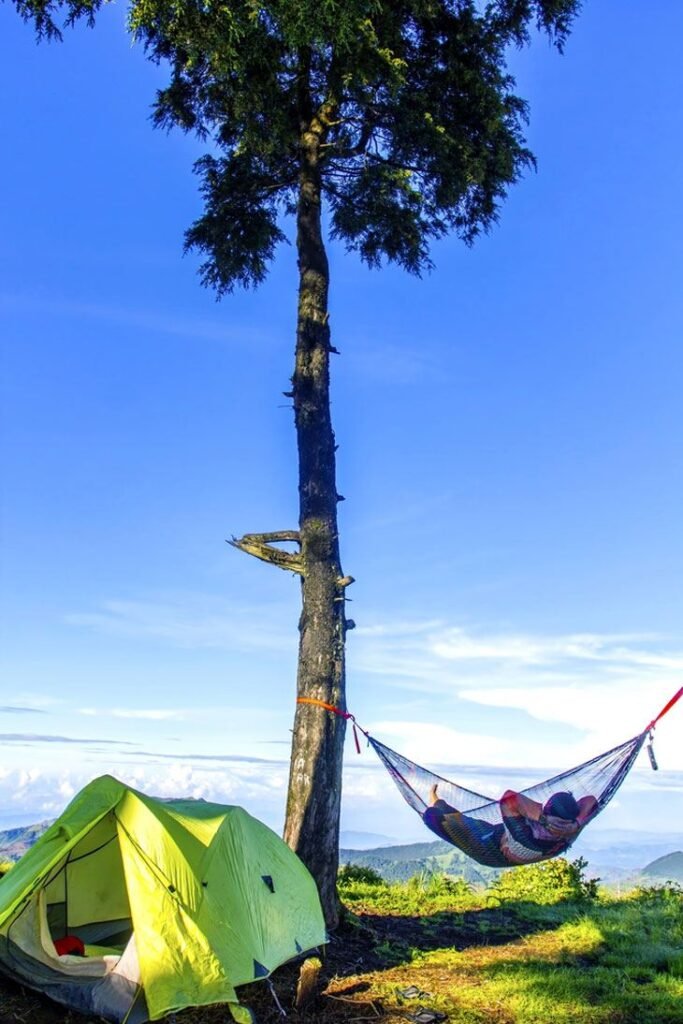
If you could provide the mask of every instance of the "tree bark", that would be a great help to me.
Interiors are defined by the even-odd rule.
[[[345,711],[345,637],[344,590],[346,583],[341,568],[338,536],[335,443],[331,420],[329,382],[330,331],[328,321],[329,271],[321,227],[321,182],[319,156],[324,126],[313,117],[302,131],[297,230],[299,292],[295,368],[292,380],[299,463],[299,532],[301,548],[302,604],[297,684],[297,696],[318,699]],[[339,828],[345,720],[319,706],[297,704],[294,722],[292,752],[284,838],[309,868],[318,885],[327,926],[331,929],[338,925],[339,907],[336,886],[339,851]]]

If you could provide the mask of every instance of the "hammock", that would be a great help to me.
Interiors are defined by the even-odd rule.
[[[451,782],[412,762],[371,737],[369,741],[389,772],[405,800],[435,833],[481,864],[494,867],[533,863],[564,853],[588,823],[604,808],[620,786],[634,762],[647,736],[645,732],[582,765],[515,794],[532,800],[544,808],[555,793],[570,793],[578,803],[595,797],[588,815],[568,839],[555,835],[543,824],[519,813],[519,800],[495,800]],[[435,783],[438,787],[438,796],[451,810],[430,807],[430,790]]]
[[[608,751],[576,767],[519,792],[508,790],[498,801],[450,781],[411,761],[371,736],[358,725],[352,714],[313,698],[299,698],[298,703],[318,705],[352,722],[358,753],[360,749],[356,729],[361,731],[377,754],[408,804],[420,815],[431,830],[481,864],[496,867],[534,863],[565,853],[583,830],[611,800],[628,774],[645,742],[649,738],[648,751],[652,768],[657,769],[652,743],[654,727],[683,695],[683,686],[641,733]]]

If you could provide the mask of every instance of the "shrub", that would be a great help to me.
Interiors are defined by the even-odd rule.
[[[644,903],[675,904],[680,904],[683,899],[683,886],[676,881],[670,880],[655,884],[642,884],[634,888],[631,897]]]
[[[346,885],[352,883],[361,883],[366,885],[383,886],[386,884],[380,873],[371,867],[348,863],[340,868],[338,875],[338,882],[342,885]]]
[[[542,863],[518,867],[505,871],[489,889],[491,895],[502,901],[528,901],[546,905],[568,900],[596,900],[598,895],[598,879],[586,879],[584,874],[587,863],[582,857],[571,863],[562,857]]]
[[[452,896],[457,898],[471,895],[473,891],[473,887],[464,878],[456,878],[443,874],[434,874],[424,880],[423,887],[426,895],[435,897],[438,896]]]

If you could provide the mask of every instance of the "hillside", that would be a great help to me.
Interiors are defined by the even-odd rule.
[[[451,877],[463,879],[469,883],[481,885],[497,877],[499,870],[481,866],[446,842],[438,841],[382,847],[363,851],[344,849],[340,850],[340,865],[349,864],[372,868],[388,882],[402,882],[419,875],[444,874]]]
[[[649,877],[683,883],[683,852],[677,851],[658,858],[650,863],[642,870],[642,874]]]
[[[46,830],[50,824],[49,820],[37,824],[10,829],[0,832],[0,862],[16,862],[36,841]]]
[[[382,834],[350,830],[343,830],[340,835],[340,847],[352,850],[364,850],[376,848],[383,846],[390,846],[398,844],[396,839]]]

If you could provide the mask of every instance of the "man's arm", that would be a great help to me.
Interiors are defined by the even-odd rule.
[[[590,795],[578,799],[579,813],[576,820],[581,827],[585,824],[599,811],[599,805],[597,800],[594,796]]]
[[[502,812],[504,816],[519,816],[538,821],[542,815],[542,805],[538,802],[524,795],[508,789],[499,800]]]

